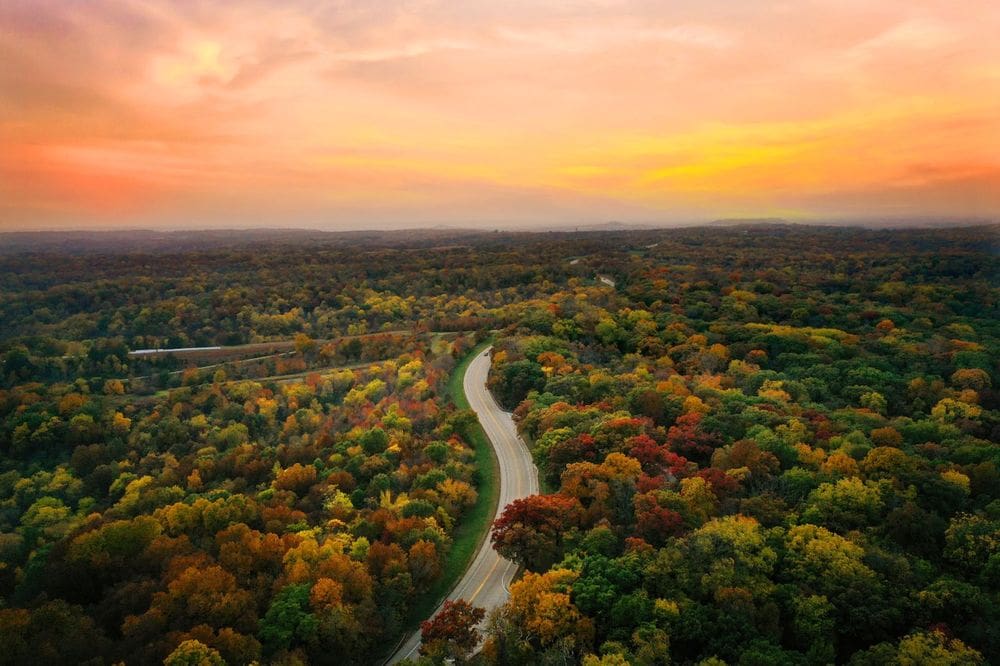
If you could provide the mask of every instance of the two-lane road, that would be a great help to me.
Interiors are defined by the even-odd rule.
[[[511,415],[500,408],[485,386],[490,365],[489,347],[470,362],[463,381],[464,391],[494,449],[498,462],[500,478],[500,494],[496,516],[512,501],[538,492],[537,472],[529,451],[518,435]],[[517,565],[499,556],[486,538],[466,573],[448,596],[450,600],[463,599],[490,612],[505,602],[508,595],[508,587],[517,569]],[[389,660],[389,664],[417,656],[420,643],[420,632],[414,632]]]

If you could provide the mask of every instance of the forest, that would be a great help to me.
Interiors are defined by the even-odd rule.
[[[0,658],[4,664],[381,664],[404,634],[422,626],[421,663],[639,665],[1000,664],[1000,226],[892,231],[762,224],[642,231],[522,233],[307,234],[89,240],[68,246],[40,235],[0,253]],[[537,465],[542,493],[513,501],[490,526],[496,481],[475,415],[461,401],[461,363],[484,344],[492,344],[489,390],[513,418]],[[481,538],[522,567],[505,604],[491,614],[459,601],[422,625]],[[220,348],[136,355],[136,349]]]

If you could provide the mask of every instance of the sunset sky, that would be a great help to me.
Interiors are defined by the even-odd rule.
[[[523,226],[607,221],[678,222],[742,216],[782,216],[794,219],[993,216],[1000,214],[1000,4],[994,0],[729,0],[549,2],[515,1],[200,2],[3,0],[0,4],[0,229],[266,226],[358,228],[444,224]]]

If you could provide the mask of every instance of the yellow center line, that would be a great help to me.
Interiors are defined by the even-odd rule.
[[[497,557],[492,568],[490,570],[486,575],[480,584],[467,601],[470,603],[472,603],[481,591],[490,578],[497,567],[502,560],[502,558]]]

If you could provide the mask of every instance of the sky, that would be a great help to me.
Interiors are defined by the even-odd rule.
[[[784,217],[792,220],[998,217],[1000,210],[1000,4],[994,0],[690,0],[561,2],[453,0],[276,1],[4,0],[0,4],[0,230],[119,228],[305,227],[339,229],[438,225],[528,227],[605,222],[674,223],[736,217]]]

